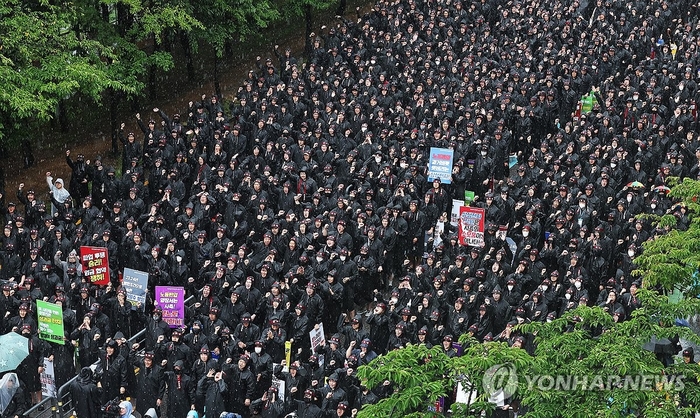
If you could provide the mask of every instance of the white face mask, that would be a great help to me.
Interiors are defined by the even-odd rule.
[[[323,257],[317,257],[316,259],[318,263],[324,262],[323,261]]]
[[[545,292],[548,290],[548,286],[544,285],[543,287],[542,285],[542,291]]]
[[[260,354],[262,352],[262,348],[260,347],[255,347],[255,353]]]
[[[481,151],[481,155],[484,156],[488,155],[487,154],[487,151]]]
[[[652,209],[656,209],[657,205],[652,203],[650,206]]]
[[[405,162],[401,162],[400,165],[401,168],[404,169],[408,167],[408,164]]]
[[[586,206],[586,204],[584,203],[579,203],[579,207],[582,209],[584,209]]]
[[[574,284],[574,286],[578,289],[582,288],[581,287],[581,282],[577,281]]]
[[[525,232],[524,230],[522,234],[523,236],[524,237],[528,237],[529,235],[529,231],[525,230]]]
[[[507,290],[512,291],[514,287],[515,286],[510,285],[506,287],[509,289]]]
[[[341,256],[339,257],[341,261],[345,261],[347,257],[345,256]]]
[[[630,250],[627,252],[629,257],[633,257],[635,254],[635,252],[631,250]]]
[[[396,304],[398,302],[398,298],[394,297],[392,297],[390,301],[392,304]]]
[[[182,257],[180,256],[176,256],[176,260],[178,263],[182,262]]]
[[[570,300],[571,299],[571,295],[572,294],[569,293],[565,294],[565,296],[566,300]]]
[[[626,199],[628,203],[631,202],[632,198],[632,196],[628,195]]]

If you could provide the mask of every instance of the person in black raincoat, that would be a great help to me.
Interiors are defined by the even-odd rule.
[[[71,169],[72,173],[69,185],[69,192],[74,199],[81,202],[85,197],[89,195],[89,178],[88,165],[85,160],[84,155],[78,153],[76,160],[74,161],[70,158],[71,152],[70,150],[66,150],[66,162]]]
[[[127,374],[127,360],[118,353],[118,343],[114,340],[109,340],[106,344],[104,349],[99,350],[100,369],[102,374],[98,382],[98,387],[102,388],[102,398],[101,403],[104,404],[120,395],[125,393],[128,387]]]
[[[25,390],[31,397],[31,404],[33,405],[41,401],[42,394],[41,389],[40,372],[36,372],[44,362],[44,358],[52,355],[49,351],[51,348],[48,343],[39,339],[36,334],[32,334],[32,330],[30,325],[26,324],[21,327],[21,335],[28,339],[28,348],[29,354],[19,365],[16,370],[19,377],[25,385]]]
[[[367,324],[371,326],[370,337],[373,346],[377,350],[377,354],[384,354],[387,346],[391,330],[389,328],[391,323],[389,316],[385,313],[386,309],[386,305],[384,302],[377,304],[373,311],[367,319]]]
[[[197,395],[204,397],[205,410],[206,416],[219,417],[226,409],[226,405],[229,395],[228,386],[224,377],[223,373],[218,366],[216,368],[210,369],[206,376],[202,377],[197,384]]]
[[[143,413],[151,408],[159,409],[161,405],[165,392],[165,383],[164,372],[160,365],[154,363],[154,352],[145,352],[143,359],[139,359],[133,351],[130,356],[130,362],[132,367],[139,367],[139,372],[136,376],[135,387],[132,394],[134,399],[135,410]]]
[[[314,402],[316,402],[315,398],[316,398],[314,390],[307,389],[304,393],[303,400],[295,400],[297,417],[300,418],[319,418],[323,416],[323,412],[321,408]]]
[[[97,386],[93,380],[93,371],[88,367],[83,367],[80,372],[77,378],[70,384],[69,389],[73,403],[73,408],[77,417],[84,418],[99,418],[100,414],[101,401],[101,391]]]
[[[278,388],[273,386],[263,393],[262,397],[255,403],[260,405],[260,415],[264,418],[276,418],[284,416],[286,409],[285,403],[279,399]]]
[[[227,396],[227,409],[246,416],[249,414],[249,408],[254,399],[255,383],[255,378],[249,365],[251,361],[250,357],[245,354],[240,356],[236,364],[226,364],[223,368],[227,382],[228,389]]]
[[[169,416],[178,417],[182,417],[187,416],[188,412],[195,409],[195,395],[197,388],[196,382],[192,381],[189,375],[185,371],[184,362],[180,361],[176,361],[172,371],[166,371],[164,375],[164,380],[166,387],[166,402],[165,409]]]

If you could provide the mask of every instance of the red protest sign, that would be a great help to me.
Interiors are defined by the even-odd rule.
[[[80,246],[80,256],[83,269],[83,275],[91,284],[106,285],[110,283],[109,269],[108,252],[107,248],[98,247]]]
[[[485,246],[484,237],[485,211],[483,208],[469,207],[464,206],[460,208],[459,225],[459,240],[462,245],[481,247]]]

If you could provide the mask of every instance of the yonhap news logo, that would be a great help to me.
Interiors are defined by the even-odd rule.
[[[515,366],[516,365],[508,363],[495,365],[486,370],[482,383],[483,389],[491,398],[498,397],[508,398],[516,393],[518,385],[518,378]]]
[[[685,387],[685,376],[681,375],[649,374],[627,375],[603,375],[599,374],[583,375],[527,375],[522,375],[524,388],[528,391],[615,391],[649,391],[664,390],[683,391]],[[484,392],[488,394],[491,399],[505,399],[514,395],[518,389],[519,377],[514,364],[507,363],[495,365],[487,369],[484,375],[482,384]]]

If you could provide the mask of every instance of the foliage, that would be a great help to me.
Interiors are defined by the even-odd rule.
[[[471,405],[455,404],[451,405],[452,417],[476,416],[494,408],[481,386],[486,371],[493,366],[510,365],[518,373],[517,399],[529,408],[526,417],[596,416],[617,417],[640,413],[648,417],[667,417],[692,416],[691,412],[700,401],[700,367],[696,364],[679,364],[666,368],[653,353],[642,348],[652,337],[671,338],[679,336],[695,342],[700,340],[689,328],[669,326],[676,317],[684,317],[700,310],[700,300],[684,300],[677,304],[670,303],[666,297],[654,291],[641,290],[637,293],[645,308],[638,308],[626,322],[616,323],[609,314],[597,307],[580,307],[549,323],[533,323],[520,326],[520,331],[534,335],[536,347],[532,356],[522,349],[510,347],[504,342],[479,343],[463,336],[462,343],[467,347],[461,357],[448,358],[440,346],[428,349],[423,346],[410,346],[402,350],[392,352],[359,369],[358,374],[369,388],[390,381],[395,390],[391,396],[374,405],[365,406],[359,413],[359,417],[415,416],[442,416],[429,410],[437,398],[451,395],[458,381],[472,381],[479,394]],[[646,375],[661,379],[665,376],[683,376],[683,385],[676,386],[671,379],[664,387],[651,383],[651,390],[630,390],[630,386],[607,384],[608,379],[626,375],[636,378]],[[567,390],[547,390],[538,384],[538,376],[577,376],[587,382]]]
[[[0,139],[9,131],[20,131],[27,120],[45,121],[51,119],[60,100],[73,94],[80,93],[96,101],[104,89],[109,87],[128,92],[136,92],[135,87],[122,80],[110,77],[107,61],[113,54],[112,50],[98,42],[79,36],[72,28],[77,15],[73,8],[43,3],[32,8],[29,4],[15,0],[4,0],[0,6],[0,38],[2,42],[0,49],[0,82],[3,86],[0,96]]]
[[[235,41],[241,41],[258,34],[260,29],[267,27],[279,18],[279,10],[268,0],[237,0],[233,1],[217,0],[202,0],[194,9],[192,14],[205,24],[194,33],[197,40],[213,47],[218,57],[222,57],[228,42]],[[196,52],[199,43],[193,42],[191,46]]]
[[[672,212],[661,216],[648,216],[655,225],[668,231],[670,231],[643,244],[644,252],[634,260],[639,269],[633,274],[643,277],[645,286],[657,287],[665,291],[682,290],[689,295],[700,295],[700,285],[697,279],[697,273],[700,266],[700,220],[694,215],[699,213],[700,205],[697,201],[697,197],[700,193],[700,181],[687,179],[673,186],[669,196],[687,208],[690,220],[689,228],[684,231],[675,229],[677,221]],[[680,206],[674,206],[673,211]]]
[[[304,15],[309,7],[312,10],[325,10],[334,4],[335,4],[335,1],[325,0],[293,0],[286,3],[284,10],[286,19],[291,19],[304,16]]]
[[[4,87],[0,94],[0,140],[24,129],[28,121],[44,122],[53,118],[61,101],[78,94],[99,104],[107,88],[130,96],[139,95],[143,89],[143,76],[146,68],[152,65],[164,70],[172,69],[173,65],[171,54],[157,52],[148,55],[142,47],[143,40],[152,35],[158,43],[166,32],[174,30],[190,30],[201,25],[179,4],[146,5],[137,0],[121,3],[65,2],[57,5],[49,2],[22,2],[18,0],[1,0],[0,8],[0,82]],[[112,21],[110,12],[119,5],[130,18],[121,20],[123,28]]]

